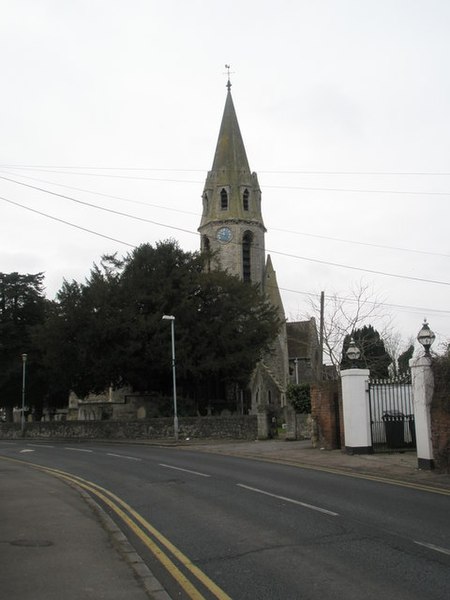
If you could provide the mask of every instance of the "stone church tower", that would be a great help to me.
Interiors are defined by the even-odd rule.
[[[261,209],[261,192],[256,173],[251,173],[231,94],[231,84],[228,80],[226,101],[212,168],[208,173],[203,193],[203,211],[199,231],[201,235],[201,249],[213,251],[215,264],[211,264],[210,269],[219,268],[239,277],[244,281],[259,284],[262,291],[276,308],[283,325],[270,353],[256,367],[250,383],[251,403],[251,412],[261,415],[259,430],[261,437],[265,437],[264,429],[268,427],[267,415],[280,414],[286,405],[285,394],[288,377],[288,352],[284,310],[271,260],[265,256],[265,229]]]
[[[247,281],[263,284],[265,263],[264,235],[266,231],[261,214],[261,193],[256,173],[251,173],[230,90],[231,84],[227,83],[228,92],[212,168],[208,173],[203,194],[203,212],[199,231],[201,235],[201,249],[216,252],[219,267]]]

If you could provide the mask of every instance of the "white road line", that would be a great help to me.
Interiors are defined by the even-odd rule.
[[[278,495],[262,490],[255,488],[242,484],[235,484],[239,487],[255,492],[269,496],[283,501],[291,503],[313,510],[332,516],[339,516],[338,513],[316,506],[309,504],[290,498]]]
[[[93,450],[87,449],[76,448],[70,447],[66,447],[63,449],[74,451],[80,452],[93,453]]]
[[[112,453],[107,453],[108,456],[116,457],[126,459],[128,460],[141,461],[142,459],[125,455],[123,455]]]
[[[206,474],[199,472],[187,469],[177,467],[161,463],[159,463],[159,466],[166,468],[177,470],[188,473],[204,477],[211,477],[211,475]]]
[[[55,447],[51,445],[37,444],[28,443],[27,446],[33,447],[44,448],[53,448]]]
[[[30,453],[35,451],[36,450],[28,449],[23,449],[19,451],[21,452],[19,453]]]
[[[450,555],[450,549],[443,548],[432,544],[416,541],[414,539],[414,543],[416,544],[427,548],[447,555]]]

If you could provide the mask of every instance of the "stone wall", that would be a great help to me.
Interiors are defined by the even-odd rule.
[[[311,414],[295,414],[296,426],[296,439],[300,440],[311,439],[311,431],[312,421]]]
[[[25,430],[25,437],[29,439],[97,439],[101,440],[110,439],[173,439],[173,418],[159,418],[150,420],[134,421],[68,421],[34,422],[26,423]],[[256,440],[258,435],[256,414],[242,416],[212,417],[187,417],[179,418],[179,439],[205,439],[209,438],[218,439],[235,439]],[[17,439],[22,437],[20,425],[13,423],[0,423],[0,439]]]
[[[312,430],[311,438],[313,446],[317,446],[327,449],[337,449],[345,446],[344,435],[342,400],[340,381],[324,381],[311,384],[311,408]]]
[[[311,439],[312,425],[312,421],[311,414],[306,414],[296,413],[290,405],[288,405],[286,413],[286,424],[285,439],[289,441]]]

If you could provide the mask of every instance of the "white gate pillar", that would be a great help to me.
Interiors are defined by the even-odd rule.
[[[370,372],[368,369],[354,369],[341,370],[344,427],[345,443],[346,452],[350,454],[368,454],[373,453],[371,431],[371,424],[369,400],[368,383]]]
[[[431,358],[428,356],[423,356],[416,359],[410,359],[409,364],[411,369],[412,381],[412,393],[414,408],[414,415],[415,425],[418,468],[430,470],[434,468],[433,448],[432,444],[431,423],[431,404],[433,396],[434,386],[434,379],[431,364]]]

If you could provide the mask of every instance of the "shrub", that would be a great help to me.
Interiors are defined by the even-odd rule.
[[[287,399],[297,413],[308,414],[311,412],[311,407],[310,384],[294,384],[292,383],[288,385],[286,395]]]

